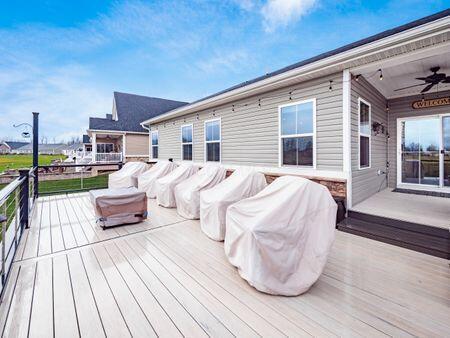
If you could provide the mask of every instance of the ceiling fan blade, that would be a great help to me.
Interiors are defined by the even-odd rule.
[[[430,90],[434,85],[433,83],[431,84],[430,84],[424,88],[421,92],[422,93],[424,93]]]
[[[423,86],[425,84],[415,84],[417,85],[413,85],[401,88],[396,89],[393,91],[398,91],[406,89],[415,87],[419,86]]]
[[[440,82],[444,83],[450,83],[450,76],[446,76],[447,77]]]
[[[429,78],[427,77],[417,77],[414,79],[425,81]]]

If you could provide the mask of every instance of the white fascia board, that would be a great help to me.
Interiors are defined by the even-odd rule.
[[[288,81],[299,80],[303,77],[314,74],[315,72],[329,70],[331,74],[334,71],[338,72],[343,70],[347,64],[359,58],[369,56],[372,54],[378,53],[401,44],[408,43],[440,33],[450,31],[450,18],[446,17],[375,41],[323,59],[305,65],[248,85],[213,97],[190,105],[184,106],[153,118],[141,122],[146,125],[163,121],[172,118],[205,109],[209,106],[216,106],[231,101],[241,99],[248,96],[255,95],[259,92],[264,92],[275,87],[284,87]]]
[[[146,132],[127,131],[108,130],[104,130],[88,129],[87,132],[88,134],[94,132],[98,134],[102,133],[105,134],[122,135],[129,134],[148,135],[148,133]]]

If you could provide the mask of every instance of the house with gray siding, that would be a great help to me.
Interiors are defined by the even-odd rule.
[[[200,164],[210,161],[219,162],[231,171],[238,166],[249,165],[265,173],[269,179],[286,174],[306,177],[326,185],[337,199],[345,202],[347,219],[338,224],[339,229],[445,257],[449,257],[450,197],[450,9],[435,14],[386,31],[251,80],[146,120],[140,124],[150,129],[150,143],[149,157],[154,160],[172,158],[175,162],[189,161]]]

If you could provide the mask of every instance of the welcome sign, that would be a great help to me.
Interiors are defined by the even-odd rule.
[[[412,108],[415,109],[421,109],[434,107],[450,105],[450,97],[442,97],[444,98],[439,98],[422,100],[414,101],[412,104]]]

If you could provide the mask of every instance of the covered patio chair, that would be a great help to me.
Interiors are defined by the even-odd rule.
[[[108,180],[108,188],[120,188],[137,187],[137,179],[136,177],[144,172],[148,169],[148,165],[143,162],[127,162],[120,170],[109,175]]]
[[[200,223],[202,231],[210,238],[219,241],[223,241],[225,236],[225,218],[228,207],[232,204],[256,194],[267,186],[266,180],[264,175],[250,167],[240,167],[233,172],[231,176],[226,179],[212,189],[204,190],[200,193]]]
[[[318,279],[324,267],[335,236],[335,225],[337,206],[328,189],[324,186],[303,178],[290,176],[284,176],[277,179],[266,188],[256,195],[236,203],[228,208],[226,219],[225,250],[226,255],[231,263],[238,268],[239,274],[251,285],[260,291],[271,294],[293,296],[306,292]]]
[[[137,177],[138,185],[138,190],[145,192],[148,198],[156,198],[156,180],[163,177],[173,171],[177,166],[176,164],[170,161],[162,160],[155,164],[148,170]]]
[[[225,179],[226,175],[226,169],[217,164],[208,163],[200,171],[188,179],[182,182],[175,187],[175,196],[178,214],[187,219],[199,219],[200,215],[200,192],[212,188]]]
[[[188,163],[183,163],[177,168],[171,172],[167,175],[161,178],[156,180],[156,194],[157,204],[164,207],[172,208],[176,207],[176,202],[174,194],[174,190],[177,185],[183,181],[187,179],[193,175],[198,171],[198,166]]]

